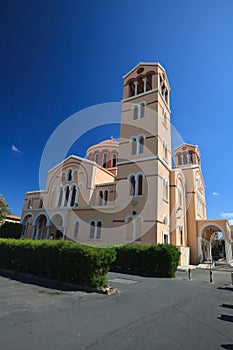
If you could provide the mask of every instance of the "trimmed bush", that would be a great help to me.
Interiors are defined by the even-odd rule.
[[[145,275],[167,277],[175,277],[175,275],[179,261],[180,253],[176,247],[169,244],[161,244],[157,245],[145,246],[130,245],[126,245],[120,246],[113,248],[117,254],[117,258],[113,263],[111,269],[113,271],[120,272],[124,271],[125,272],[137,274],[141,275]]]
[[[22,224],[10,222],[5,222],[4,224],[0,226],[0,237],[3,238],[10,238],[19,239],[21,235],[23,226],[22,225]]]
[[[112,249],[99,249],[71,242],[61,241],[40,241],[26,240],[0,239],[0,268],[8,269],[20,272],[61,281],[77,284],[90,287],[101,288],[107,286],[106,275],[109,270],[111,265],[115,259],[117,253]]]

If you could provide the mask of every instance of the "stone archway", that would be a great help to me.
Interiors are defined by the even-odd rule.
[[[199,225],[197,241],[198,258],[198,262],[209,261],[213,261],[212,252],[213,240],[216,239],[216,235],[220,232],[222,233],[222,238],[225,243],[225,258],[226,262],[230,264],[232,261],[232,256],[231,231],[228,222],[225,220],[212,220],[214,221],[207,220],[199,221]]]
[[[60,213],[54,213],[50,219],[50,228],[46,238],[49,239],[54,239],[58,240],[60,239],[64,239],[65,232],[64,229],[64,219],[62,214]]]
[[[32,213],[27,213],[23,218],[21,221],[23,227],[22,232],[21,238],[27,238],[31,237],[33,226],[34,217]]]
[[[48,218],[46,214],[42,213],[43,214],[39,214],[34,221],[33,225],[34,229],[33,229],[31,238],[36,240],[45,239],[49,228],[49,222]]]

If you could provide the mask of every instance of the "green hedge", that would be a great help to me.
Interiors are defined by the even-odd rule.
[[[112,271],[121,272],[126,272],[138,274],[142,275],[146,275],[166,277],[175,277],[175,275],[179,261],[180,253],[176,247],[169,244],[161,244],[157,245],[145,246],[129,245],[119,246],[114,248],[117,254],[117,258],[113,263],[111,269]]]
[[[115,258],[116,254],[114,250],[110,249],[99,249],[71,242],[59,241],[40,241],[26,240],[0,239],[0,268],[8,269],[20,272],[61,281],[77,284],[85,286],[99,288],[107,286],[106,275]]]

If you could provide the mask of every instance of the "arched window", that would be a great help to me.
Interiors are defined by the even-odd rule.
[[[99,196],[98,205],[103,205],[103,191],[101,191],[103,190],[99,191]]]
[[[182,209],[183,205],[183,193],[182,189],[178,189],[178,208],[181,209]]]
[[[79,227],[79,221],[76,221],[74,227],[74,237],[77,238],[78,237]]]
[[[118,155],[114,154],[112,156],[112,167],[116,167],[117,161],[117,156]]]
[[[139,107],[136,103],[133,107],[133,119],[136,120],[139,118]]]
[[[143,181],[144,175],[141,173],[137,173],[139,174],[132,174],[128,176],[128,180],[130,181],[130,196],[137,196],[142,195],[143,191]]]
[[[135,188],[136,184],[135,177],[133,174],[130,178],[130,195],[133,196],[135,195]]]
[[[130,218],[129,216],[126,222],[127,222],[127,238],[126,236],[127,241],[132,241],[133,239],[133,219],[130,215]]]
[[[72,181],[73,179],[72,169],[69,169],[67,173],[67,176],[66,180],[68,181]]]
[[[143,219],[140,215],[136,215],[132,214],[134,215],[130,215],[125,218],[125,222],[127,223],[126,230],[127,234],[126,237],[127,241],[141,241],[142,229],[141,225],[142,226]]]
[[[138,177],[138,195],[142,195],[143,185],[143,177],[141,173]]]
[[[104,205],[107,205],[108,197],[108,190],[105,190],[104,193]]]
[[[77,193],[76,186],[73,186],[72,191],[71,197],[71,201],[70,204],[72,208],[75,204],[76,194]]]
[[[136,137],[134,137],[131,139],[132,145],[132,155],[138,154],[137,153],[137,141]]]
[[[101,234],[102,222],[100,220],[96,222],[96,220],[95,222],[94,220],[90,222],[90,239],[99,239],[101,238]]]
[[[180,241],[180,245],[183,246],[183,227],[181,224],[179,227]]]
[[[96,239],[100,239],[101,235],[101,229],[102,225],[101,221],[99,221],[97,222],[96,233]]]
[[[178,156],[178,165],[182,165],[182,159],[180,153]]]
[[[193,155],[190,151],[188,154],[188,163],[191,164],[193,163]]]
[[[166,214],[163,219],[163,223],[164,225],[168,225],[168,218]]]
[[[168,148],[167,143],[164,139],[163,141],[163,156],[166,161],[168,157]]]
[[[107,153],[104,153],[103,158],[102,165],[105,169],[107,166]]]
[[[145,137],[141,136],[139,138],[139,154],[142,154],[144,149],[144,138]]]
[[[169,184],[167,179],[163,179],[163,196],[164,200],[165,200],[167,201],[169,197]]]
[[[66,189],[65,196],[65,201],[64,206],[67,206],[69,201],[70,190],[68,186]]]
[[[141,102],[143,103],[140,103],[140,118],[144,118],[145,114],[145,102]]]
[[[95,156],[94,161],[98,164],[99,157],[99,153],[96,153]]]
[[[90,239],[94,239],[95,235],[95,223],[96,222],[92,221],[90,223]]]

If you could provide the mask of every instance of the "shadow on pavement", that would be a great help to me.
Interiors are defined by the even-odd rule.
[[[222,290],[233,291],[233,287],[219,287],[216,289]]]
[[[224,349],[233,350],[233,344],[224,344],[226,345],[222,345],[220,346]]]
[[[222,315],[218,318],[224,321],[231,322],[233,322],[233,316],[229,315],[221,314]]]
[[[229,304],[223,304],[219,306],[226,308],[233,309],[233,305]]]

